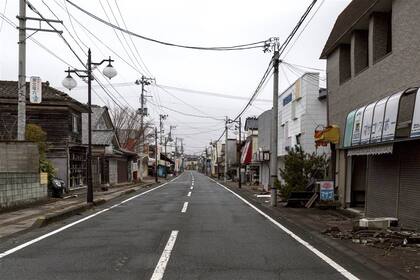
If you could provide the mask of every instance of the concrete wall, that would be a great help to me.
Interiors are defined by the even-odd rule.
[[[0,142],[0,208],[4,208],[28,203],[46,198],[48,194],[47,185],[40,185],[39,164],[39,159],[38,148],[36,144],[27,142]]]

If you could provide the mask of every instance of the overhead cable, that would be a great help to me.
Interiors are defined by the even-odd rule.
[[[159,40],[142,35],[136,33],[124,28],[120,27],[109,22],[101,18],[86,10],[69,0],[64,0],[73,6],[80,11],[92,18],[108,26],[121,31],[128,34],[145,40],[164,45],[169,46],[181,48],[200,50],[222,51],[245,50],[257,48],[264,48],[270,40],[265,40],[251,43],[222,47],[219,46],[215,47],[210,47],[192,46],[173,43]]]

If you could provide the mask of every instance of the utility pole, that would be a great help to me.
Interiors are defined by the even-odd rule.
[[[139,147],[140,161],[140,180],[143,180],[143,165],[144,149],[145,135],[144,120],[144,116],[147,116],[147,112],[144,107],[145,100],[144,98],[145,86],[150,85],[152,80],[151,78],[146,78],[143,74],[141,78],[142,79],[134,81],[137,85],[141,84],[141,91],[140,102],[141,106],[140,111],[140,118],[141,116],[140,123]]]
[[[17,17],[19,21],[18,34],[18,81],[18,105],[17,112],[18,110],[17,119],[17,140],[21,141],[25,141],[26,119],[26,39],[30,37],[37,32],[52,32],[62,34],[62,31],[58,31],[51,23],[58,23],[62,24],[63,22],[59,20],[49,19],[44,18],[39,12],[35,11],[41,18],[26,17],[26,5],[28,5],[30,9],[35,10],[26,0],[19,0],[19,14]],[[39,28],[28,28],[26,24],[27,20],[39,22]],[[47,29],[41,28],[41,23],[43,22],[47,23],[52,29]],[[35,31],[27,37],[26,35],[26,31]]]
[[[158,136],[157,129],[155,126],[155,181],[157,184],[158,180]]]
[[[277,205],[277,190],[275,185],[278,179],[277,176],[277,171],[278,167],[277,162],[277,156],[278,134],[278,90],[279,68],[280,59],[279,56],[279,44],[277,39],[274,43],[273,67],[274,68],[273,75],[273,102],[272,117],[271,140],[271,144],[270,167],[270,176],[271,196],[270,203],[273,207]]]
[[[229,119],[226,115],[225,128],[225,158],[224,175],[224,180],[225,184],[227,182],[228,164],[228,121]]]
[[[18,109],[17,132],[17,140],[21,141],[25,140],[26,114],[26,0],[20,0],[19,3],[19,43],[18,41],[19,47],[18,55],[19,53],[18,66]]]
[[[242,175],[241,177],[241,154],[242,156],[241,149],[242,145],[241,132],[241,118],[239,118],[239,151],[238,168],[239,169],[238,176],[238,180],[239,178],[238,184],[238,188],[241,188],[242,184],[241,179]]]

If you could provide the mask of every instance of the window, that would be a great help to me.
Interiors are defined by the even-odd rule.
[[[362,30],[355,30],[353,33],[351,43],[352,66],[354,75],[359,73],[368,67],[369,63],[368,52],[368,31]]]
[[[79,133],[79,120],[80,118],[75,114],[73,114],[72,117],[72,129],[73,133]]]
[[[387,13],[376,13],[372,14],[370,22],[370,36],[372,51],[372,57],[373,63],[378,61],[392,51],[392,16],[391,12]]]
[[[300,133],[295,136],[296,138],[296,145],[300,146],[301,144],[301,133]]]
[[[410,136],[412,121],[413,117],[415,100],[416,96],[416,90],[412,90],[407,92],[402,95],[400,100],[397,120],[397,124],[395,138],[406,138]]]
[[[340,84],[344,83],[345,82],[351,78],[351,66],[350,45],[348,44],[344,44],[340,46],[339,51],[339,78]]]

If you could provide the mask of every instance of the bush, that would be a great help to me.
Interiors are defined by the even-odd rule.
[[[284,185],[280,189],[282,196],[286,198],[289,198],[291,192],[298,191],[305,191],[305,189],[312,180],[323,179],[328,166],[328,161],[325,155],[319,156],[314,153],[311,154],[305,153],[301,147],[297,146],[291,149],[285,157],[285,164],[284,169],[280,169],[280,174],[284,181]]]
[[[39,126],[35,124],[28,124],[26,127],[25,135],[25,139],[28,141],[34,142],[38,144],[39,153],[40,159],[45,159],[46,147],[46,141],[47,135],[40,126]]]
[[[27,141],[31,141],[37,143],[39,151],[39,160],[40,172],[44,172],[48,173],[48,182],[51,182],[53,176],[55,176],[55,170],[51,162],[46,159],[46,153],[47,145],[46,143],[47,135],[39,125],[33,124],[28,124],[26,127],[25,137]]]

